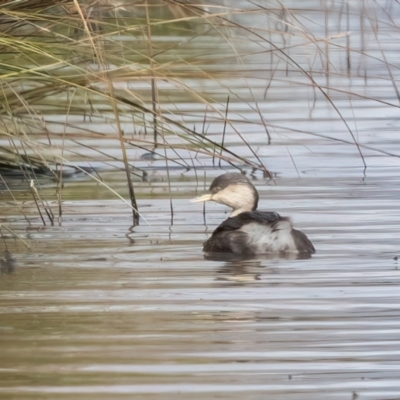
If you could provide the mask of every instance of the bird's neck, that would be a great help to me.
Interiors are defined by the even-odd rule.
[[[212,200],[230,207],[232,208],[232,213],[231,211],[230,217],[234,217],[244,212],[251,212],[257,208],[258,200],[258,194],[256,190],[253,186],[247,185],[231,185],[226,189],[222,190],[214,195],[213,194]]]
[[[241,207],[236,209],[233,209],[231,215],[230,213],[230,218],[234,217],[244,212],[250,212],[254,210],[254,207],[251,205],[245,205]]]
[[[234,217],[244,212],[250,212],[256,209],[258,201],[258,195],[256,191],[252,187],[248,186],[237,185],[232,188],[229,193],[229,198],[225,199],[224,203],[230,206],[232,210],[230,217]]]

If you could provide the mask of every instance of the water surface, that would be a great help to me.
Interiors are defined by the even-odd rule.
[[[242,38],[254,55],[236,63],[206,66],[211,71],[233,72],[217,86],[213,79],[182,78],[182,82],[213,99],[200,105],[162,80],[159,84],[163,112],[201,132],[207,108],[206,135],[220,144],[223,139],[236,154],[262,164],[272,172],[275,180],[267,181],[258,170],[251,176],[261,195],[259,208],[290,216],[297,228],[308,234],[318,252],[307,260],[263,258],[236,263],[203,259],[202,244],[228,214],[224,206],[193,204],[188,201],[205,190],[215,176],[232,169],[231,164],[182,147],[175,152],[146,145],[135,147],[134,143],[151,142],[151,136],[135,129],[131,116],[121,115],[122,129],[134,145],[127,145],[128,158],[135,168],[134,185],[142,218],[139,226],[132,227],[132,214],[129,207],[101,184],[105,182],[126,199],[128,195],[124,173],[111,167],[121,167],[121,153],[116,132],[105,116],[93,115],[92,122],[74,115],[52,115],[46,126],[51,132],[52,151],[65,146],[65,155],[72,165],[96,167],[103,182],[90,181],[82,174],[63,179],[62,218],[59,214],[54,180],[50,176],[34,181],[56,217],[52,227],[41,204],[46,226],[42,223],[26,184],[13,178],[8,181],[18,205],[0,181],[0,223],[10,227],[32,247],[28,250],[3,229],[4,241],[0,239],[0,253],[8,248],[16,262],[2,262],[0,280],[0,398],[5,400],[130,399],[294,399],[392,400],[400,398],[400,207],[400,142],[398,138],[398,101],[393,82],[398,81],[398,7],[395,2],[351,2],[350,26],[346,26],[341,2],[323,2],[329,18],[321,21],[320,2],[311,2],[285,16],[287,23],[301,23],[315,35],[305,37],[300,29],[285,31],[278,14],[271,18],[235,15],[237,21],[249,23],[282,46],[286,37],[286,50],[303,68],[312,69],[320,86],[329,85],[329,95],[348,124],[347,128],[333,107],[298,69],[283,59],[273,58],[265,41]],[[350,31],[351,70],[346,69],[346,35],[333,42],[328,58],[320,57],[324,37]],[[367,13],[359,18],[357,6],[367,3],[380,23],[376,38],[368,25]],[[198,38],[196,54],[212,51],[209,37]],[[228,116],[232,122],[222,135],[227,94],[231,96]],[[48,135],[36,135],[37,142],[48,143]],[[249,75],[239,79],[232,73],[245,70]],[[391,4],[390,16],[378,6]],[[236,162],[250,177],[251,169]],[[336,67],[327,72],[326,59]],[[127,82],[119,82],[119,89],[130,87]],[[149,99],[148,82],[142,89]],[[169,143],[181,143],[172,134]],[[105,137],[89,134],[100,131]],[[260,120],[260,112],[268,129]]]
[[[275,186],[256,181],[261,194],[260,208],[277,210],[284,215],[290,215],[297,226],[310,236],[318,252],[309,260],[261,259],[237,263],[204,260],[201,250],[202,243],[226,215],[224,206],[207,204],[205,223],[201,205],[188,202],[197,189],[195,182],[182,187],[174,200],[174,214],[172,225],[168,199],[141,199],[140,204],[149,222],[129,230],[131,213],[116,200],[103,201],[66,202],[62,226],[42,228],[35,220],[27,235],[34,245],[33,251],[25,251],[20,244],[8,242],[16,260],[15,271],[0,276],[1,398],[8,399],[92,398],[97,399],[151,398],[249,398],[306,399],[323,397],[329,399],[396,399],[400,393],[400,296],[398,288],[400,282],[398,237],[400,232],[398,200],[400,193],[399,181],[395,179],[348,179],[333,181],[314,179],[280,179]]]

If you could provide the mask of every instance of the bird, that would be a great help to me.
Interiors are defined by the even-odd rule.
[[[256,188],[249,179],[240,173],[226,173],[214,179],[210,186],[208,193],[192,200],[192,202],[200,202],[213,201],[231,207],[232,211],[229,217],[216,228],[211,237],[203,244],[203,251],[207,253],[231,253],[244,256],[275,253],[280,254],[296,254],[306,256],[316,253],[312,243],[304,233],[293,228],[290,218],[281,216],[277,213],[257,210],[259,195]]]

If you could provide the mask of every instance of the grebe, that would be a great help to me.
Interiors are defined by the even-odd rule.
[[[293,253],[310,254],[315,253],[314,247],[305,234],[293,228],[289,218],[280,216],[277,212],[265,212],[256,210],[258,204],[259,196],[255,187],[246,177],[239,173],[227,173],[214,179],[207,194],[192,200],[194,202],[214,201],[232,207],[232,212],[229,218],[220,224],[215,230],[212,235],[204,244],[203,252],[232,253],[239,255],[252,255],[270,253]]]

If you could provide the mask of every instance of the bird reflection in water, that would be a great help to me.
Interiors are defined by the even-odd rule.
[[[217,269],[218,276],[215,280],[224,281],[228,281],[240,284],[256,283],[261,281],[261,275],[278,273],[276,268],[271,268],[265,261],[270,261],[272,262],[280,260],[303,260],[311,258],[311,254],[297,253],[299,254],[289,253],[277,255],[278,254],[266,254],[254,256],[240,256],[230,253],[205,253],[204,258],[211,261],[220,261],[225,263]]]

